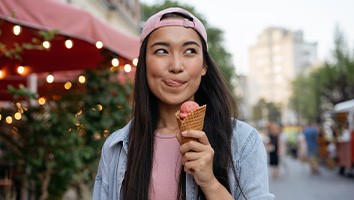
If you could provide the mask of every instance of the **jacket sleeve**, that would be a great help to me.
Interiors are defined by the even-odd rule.
[[[108,170],[109,172],[107,161],[107,147],[108,142],[106,142],[103,147],[97,173],[94,185],[93,194],[93,200],[108,200],[109,196],[108,177]]]
[[[241,187],[243,192],[248,200],[272,200],[275,198],[274,195],[269,192],[269,184],[268,175],[267,160],[267,156],[264,145],[257,131],[253,128],[247,130],[248,132],[244,138],[239,146],[236,166]],[[241,197],[237,199],[244,199],[243,195],[238,192]]]

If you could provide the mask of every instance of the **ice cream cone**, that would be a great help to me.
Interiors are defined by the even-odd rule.
[[[179,110],[176,114],[176,116],[180,132],[182,132],[186,130],[203,130],[204,121],[206,109],[206,105],[203,105],[193,111],[188,113],[187,117],[186,117],[183,119],[181,119],[179,115]],[[188,142],[192,138],[182,137],[182,141],[183,143]]]

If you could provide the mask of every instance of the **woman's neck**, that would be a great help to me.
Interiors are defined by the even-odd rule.
[[[177,133],[179,130],[178,124],[175,116],[176,111],[177,113],[178,107],[174,107],[168,106],[168,107],[159,105],[159,116],[160,118],[157,126],[157,130],[155,130],[161,134],[166,134]]]

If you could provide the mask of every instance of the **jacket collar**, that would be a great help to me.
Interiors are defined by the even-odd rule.
[[[116,131],[112,133],[113,138],[110,143],[109,146],[110,148],[114,146],[120,142],[123,142],[123,147],[126,152],[128,152],[128,148],[129,132],[131,125],[131,121],[129,121],[128,124],[121,129],[117,130]]]

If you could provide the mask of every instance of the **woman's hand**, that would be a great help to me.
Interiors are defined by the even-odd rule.
[[[207,199],[213,200],[214,199],[225,199],[223,200],[234,199],[231,195],[223,185],[218,181],[214,175],[213,170],[213,165],[214,149],[212,148],[206,135],[204,131],[188,130],[190,131],[185,131],[176,135],[177,139],[181,145],[180,147],[180,151],[182,155],[182,163],[184,167],[185,172],[193,175],[195,181],[199,185]],[[182,141],[182,137],[189,137],[193,139],[183,144]]]
[[[214,149],[212,148],[206,135],[203,131],[190,130],[186,131],[177,134],[177,139],[181,145],[180,147],[180,151],[182,155],[182,163],[184,167],[184,171],[187,173],[192,174],[197,184],[202,188],[207,186],[213,183],[216,179],[213,173],[213,165]],[[189,137],[194,139],[182,144],[182,143],[182,137]]]

